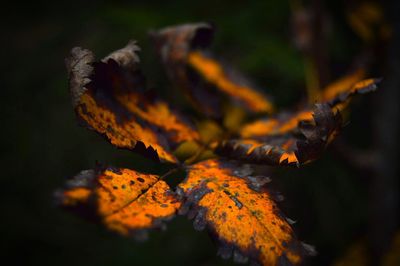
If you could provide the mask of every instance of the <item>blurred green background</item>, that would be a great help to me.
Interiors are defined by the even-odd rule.
[[[1,249],[14,263],[49,265],[231,265],[232,261],[224,261],[216,256],[216,248],[205,232],[195,232],[186,217],[179,217],[170,222],[167,231],[151,232],[149,241],[140,243],[109,233],[101,226],[92,224],[59,209],[54,206],[53,191],[64,184],[65,180],[82,170],[92,168],[97,161],[118,166],[146,169],[158,169],[157,165],[127,151],[117,150],[97,135],[77,126],[69,98],[64,60],[72,47],[79,46],[93,50],[101,58],[113,50],[124,46],[130,38],[136,39],[141,49],[142,68],[150,85],[166,95],[171,88],[147,34],[149,30],[186,22],[209,21],[214,23],[217,29],[213,52],[243,71],[275,98],[279,106],[290,106],[306,95],[303,57],[293,44],[290,26],[291,11],[289,2],[283,1],[194,1],[71,1],[35,1],[2,7],[2,42],[5,46],[1,51],[2,94],[1,98],[2,124],[2,163],[0,203],[2,216],[0,229]],[[354,170],[329,151],[321,160],[302,169],[280,169],[272,181],[287,198],[280,206],[289,217],[298,221],[294,227],[300,239],[315,246],[320,254],[307,260],[307,265],[329,265],[346,251],[347,247],[368,233],[369,195],[370,182],[362,172]],[[328,49],[335,78],[344,73],[362,46],[362,42],[349,27],[345,17],[346,1],[329,1],[324,4],[331,19]],[[350,117],[351,123],[343,134],[347,141],[360,148],[368,148],[373,141],[372,119],[375,95],[369,95],[355,101]],[[378,69],[374,76],[383,75]]]

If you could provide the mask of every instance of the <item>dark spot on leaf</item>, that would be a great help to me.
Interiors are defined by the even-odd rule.
[[[145,181],[143,178],[139,177],[138,176],[137,180],[142,183]]]
[[[226,222],[226,216],[227,216],[226,212],[222,212],[221,216],[220,214],[220,219],[224,222]]]
[[[112,134],[115,134],[115,132],[113,128],[109,125],[108,125],[106,129],[107,131],[108,132]]]
[[[243,205],[236,197],[232,196],[230,197],[233,202],[234,200],[235,205],[240,209],[244,206]]]

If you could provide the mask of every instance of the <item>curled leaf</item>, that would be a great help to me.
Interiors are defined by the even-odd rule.
[[[302,121],[312,121],[313,117],[313,111],[311,106],[304,106],[304,107],[294,112],[281,112],[273,117],[259,119],[246,124],[242,128],[238,134],[243,138],[254,138],[284,135],[282,134],[292,133],[298,129],[298,124]],[[376,90],[380,79],[369,79],[361,80],[365,75],[364,70],[360,69],[334,82],[325,88],[320,94],[319,99],[320,99],[319,103],[329,104],[331,108],[340,110],[344,109],[354,95],[368,93]]]
[[[156,175],[145,174],[129,169],[120,169],[109,167],[109,168],[98,170],[89,170],[83,171],[68,182],[66,189],[56,192],[57,199],[63,207],[74,210],[96,221],[100,221],[109,229],[117,232],[123,235],[132,235],[136,237],[142,237],[145,229],[162,226],[162,221],[173,217],[180,206],[180,202],[176,199],[174,195],[170,190],[169,186]]]
[[[319,97],[319,102],[327,103],[334,107],[338,108],[340,110],[344,109],[354,95],[368,93],[374,91],[378,88],[377,85],[381,80],[372,78],[370,79],[365,79],[365,69],[360,68],[348,74],[333,82],[322,90]]]
[[[322,92],[322,101],[328,103],[332,106],[342,109],[344,108],[352,97],[357,94],[363,94],[368,93],[374,91],[378,88],[377,84],[382,80],[374,78],[357,81],[350,85],[349,81],[351,78],[349,77],[349,80],[346,80],[346,76],[345,78],[334,83],[326,88]]]
[[[170,108],[168,104],[145,91],[144,77],[137,68],[138,58],[135,52],[139,49],[134,42],[130,42],[127,46],[114,52],[99,62],[95,62],[93,52],[76,47],[72,50],[71,57],[66,60],[70,76],[70,88],[74,107],[79,120],[92,129],[103,135],[113,144],[118,147],[138,151],[155,160],[160,159],[171,162],[177,162],[171,150],[181,143],[187,141],[199,141],[199,134],[183,116]]]
[[[220,155],[230,158],[251,163],[274,165],[298,165],[307,163],[319,158],[326,147],[338,134],[342,126],[342,119],[339,112],[332,111],[328,104],[316,104],[314,109],[311,115],[313,120],[302,120],[298,123],[295,131],[291,133],[272,136],[237,139],[223,141],[216,147],[215,152]]]
[[[261,92],[256,89],[240,74],[236,71],[234,71],[207,54],[204,49],[210,44],[214,33],[214,29],[211,25],[204,23],[188,24],[171,27],[166,28],[152,34],[152,36],[171,80],[184,89],[190,100],[194,103],[196,107],[207,115],[217,117],[221,117],[221,96],[226,96],[235,102],[252,112],[271,112],[273,108],[272,102]]]
[[[247,174],[243,175],[236,164],[215,160],[207,160],[188,167],[188,176],[179,186],[178,192],[186,199],[181,211],[187,212],[188,216],[194,220],[195,229],[207,228],[221,245],[218,253],[225,259],[233,256],[236,262],[246,262],[250,259],[263,265],[291,265],[300,263],[302,256],[306,253],[301,244],[296,238],[290,226],[275,204],[272,196],[264,187],[265,182],[259,181]],[[253,182],[259,182],[260,186],[258,186]]]

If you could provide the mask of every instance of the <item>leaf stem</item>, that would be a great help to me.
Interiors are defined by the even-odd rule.
[[[182,165],[178,165],[178,166],[169,170],[164,174],[159,177],[158,180],[164,180],[164,178],[165,178],[179,170],[183,168],[183,166]]]

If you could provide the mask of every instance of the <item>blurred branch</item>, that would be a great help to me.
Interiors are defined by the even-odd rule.
[[[377,165],[370,184],[370,207],[369,242],[373,260],[371,263],[375,265],[387,250],[391,239],[398,225],[399,197],[398,167],[399,143],[399,126],[400,116],[398,99],[400,99],[400,18],[398,14],[400,13],[400,1],[396,0],[390,0],[385,2],[386,16],[390,21],[393,28],[393,34],[387,50],[384,80],[380,93],[375,114],[374,124],[376,140],[375,147],[378,152]]]
[[[302,53],[304,58],[307,93],[309,102],[313,103],[318,100],[319,90],[328,84],[329,80],[329,69],[327,48],[326,44],[327,30],[327,16],[321,0],[313,0],[310,7],[304,7],[300,0],[291,0],[292,16],[292,21],[293,37],[295,45]]]

